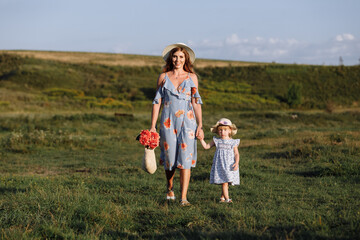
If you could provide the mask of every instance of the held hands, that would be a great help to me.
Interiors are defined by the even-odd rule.
[[[200,140],[204,139],[204,132],[202,128],[203,127],[198,127],[196,131],[196,137]]]

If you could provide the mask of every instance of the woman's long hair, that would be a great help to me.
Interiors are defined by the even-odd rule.
[[[188,53],[185,48],[179,47],[174,47],[170,52],[166,61],[166,65],[163,68],[163,72],[168,72],[173,70],[174,68],[172,61],[173,55],[175,52],[180,51],[184,53],[185,57],[185,62],[184,67],[183,67],[186,72],[195,73],[194,68],[193,70],[193,65],[190,60],[190,57]]]

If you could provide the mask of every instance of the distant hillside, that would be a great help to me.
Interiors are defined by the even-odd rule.
[[[156,80],[163,64],[161,57],[150,56],[92,53],[20,51],[19,51],[0,51],[0,110],[35,110],[43,108],[56,109],[93,108],[109,108],[129,110],[141,109],[150,107],[155,90]],[[293,107],[311,109],[320,109],[336,107],[356,107],[360,99],[360,66],[319,66],[297,65],[264,64],[198,59],[195,67],[199,77],[200,90],[205,104],[204,109],[213,109],[220,108],[229,110],[244,109],[276,109]],[[289,93],[289,89],[295,89],[293,93]],[[291,99],[294,94],[299,99]]]
[[[61,62],[81,64],[97,64],[111,66],[134,66],[138,67],[147,66],[163,66],[165,61],[159,56],[136,55],[126,54],[99,53],[85,52],[69,52],[47,51],[30,51],[20,50],[12,51],[0,50],[0,54],[15,54],[22,57],[26,57],[47,60],[52,60]],[[195,64],[195,68],[212,67],[242,66],[258,65],[261,63],[256,63],[236,61],[213,60],[205,59],[196,59]]]

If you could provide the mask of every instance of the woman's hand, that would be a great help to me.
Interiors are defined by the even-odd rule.
[[[196,131],[196,137],[199,139],[204,139],[204,133],[202,127],[198,127]]]
[[[156,128],[154,127],[153,127],[148,130],[151,132],[156,132]]]

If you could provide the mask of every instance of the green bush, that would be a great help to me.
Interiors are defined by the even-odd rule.
[[[0,101],[0,107],[3,106],[9,106],[10,104],[10,102],[8,101]]]
[[[299,83],[294,82],[290,84],[287,94],[287,101],[290,107],[294,107],[300,105],[302,102],[302,85]]]
[[[112,98],[106,98],[101,100],[95,101],[91,101],[87,103],[87,106],[90,107],[95,107],[111,109],[116,108],[128,109],[132,109],[133,108],[131,104],[131,103],[123,101],[116,100]]]
[[[84,96],[84,92],[79,90],[71,89],[56,88],[52,88],[44,91],[45,94],[49,96],[64,96],[72,98],[75,97],[82,97]]]

